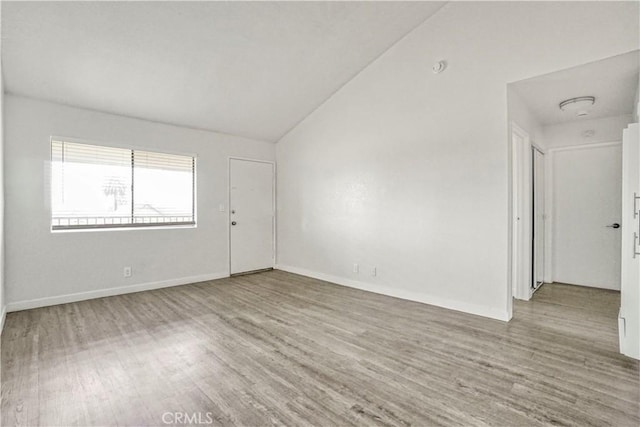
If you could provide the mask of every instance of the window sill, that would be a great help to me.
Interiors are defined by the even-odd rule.
[[[50,229],[51,234],[79,233],[90,232],[101,232],[124,231],[154,230],[186,229],[196,229],[198,224],[189,224],[187,225],[169,225],[165,226],[161,225],[155,226],[139,226],[117,227],[107,227],[85,228],[56,229]]]

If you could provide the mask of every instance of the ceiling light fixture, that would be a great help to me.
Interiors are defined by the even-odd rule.
[[[591,106],[595,103],[595,97],[591,96],[584,96],[568,99],[563,101],[559,104],[559,108],[563,111],[577,111],[577,115],[583,116],[588,114],[587,108]]]

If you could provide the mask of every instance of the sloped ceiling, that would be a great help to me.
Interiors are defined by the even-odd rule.
[[[7,92],[75,106],[173,124],[217,131],[275,142],[351,78],[402,37],[437,11],[444,4],[433,2],[2,2],[3,70]]]

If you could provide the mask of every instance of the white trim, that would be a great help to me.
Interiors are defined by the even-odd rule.
[[[10,312],[32,309],[35,308],[75,302],[92,299],[158,289],[195,283],[219,279],[229,277],[229,272],[224,272],[178,278],[160,281],[144,283],[126,286],[103,289],[62,295],[8,303],[5,311]]]
[[[7,307],[6,305],[2,307],[2,310],[0,316],[0,334],[1,336],[4,327],[6,316],[7,311]]]
[[[272,267],[275,267],[276,262],[277,246],[276,238],[277,234],[277,204],[277,194],[276,196],[277,189],[276,174],[277,166],[275,161],[249,158],[233,156],[229,156],[227,162],[227,214],[228,218],[227,223],[227,242],[228,264],[229,272],[231,272],[231,197],[231,161],[236,160],[270,164],[272,165],[272,201],[273,215],[272,224]]]
[[[611,141],[609,142],[596,143],[588,144],[580,144],[568,146],[561,147],[557,147],[548,149],[549,152],[565,151],[570,150],[586,149],[593,148],[599,148],[618,145],[622,145],[622,141]]]
[[[537,290],[545,283],[547,262],[546,261],[546,254],[547,248],[546,241],[547,235],[546,231],[548,222],[546,213],[547,213],[546,187],[547,183],[547,154],[539,149],[532,143],[531,174],[532,189],[531,200],[531,230],[532,250],[531,254],[532,270],[532,278],[529,289],[529,300]],[[542,221],[543,233],[535,232],[536,218],[536,198],[538,191],[542,191]],[[542,280],[540,285],[538,285],[537,266],[536,236],[542,236]],[[535,186],[538,172],[536,157],[541,163],[543,184],[540,188]],[[542,157],[537,156],[536,152]]]
[[[515,122],[511,120],[509,139],[511,150],[511,216],[510,220],[511,226],[511,285],[509,299],[513,298],[527,300],[531,299],[532,257],[531,241],[532,231],[532,214],[531,210],[532,204],[532,170],[531,166],[532,144],[529,133]],[[514,141],[514,134],[523,139],[523,147],[516,147]]]
[[[261,163],[265,163],[275,165],[275,161],[271,160],[258,159],[234,156],[229,156],[228,158],[229,162],[231,160],[238,160],[254,162]]]
[[[547,154],[545,150],[545,149],[540,146],[534,141],[532,139],[531,144],[532,148],[538,151],[542,154],[545,155]]]
[[[509,321],[511,317],[507,310],[501,310],[488,307],[434,296],[418,292],[393,288],[354,280],[312,271],[306,269],[284,265],[276,264],[275,269],[305,276],[333,283],[342,286],[358,289],[383,295],[427,304],[437,306],[448,309],[481,316],[503,321]]]
[[[590,284],[576,283],[572,283],[565,281],[560,280],[557,283],[573,286],[577,286],[591,288],[602,289],[609,290],[620,291],[619,287],[603,285],[599,284],[595,285]]]
[[[160,225],[146,226],[132,226],[124,227],[120,226],[108,227],[84,228],[53,229],[49,230],[51,234],[79,233],[92,232],[117,231],[122,231],[126,230],[130,231],[135,230],[159,230],[182,229],[198,229],[197,224],[187,224],[183,225],[172,225],[164,226]]]
[[[554,207],[554,194],[553,189],[554,175],[553,171],[554,155],[554,151],[549,151],[545,157],[545,255],[544,279],[545,283],[551,283],[554,281],[553,274],[554,269],[553,260],[553,254]]]

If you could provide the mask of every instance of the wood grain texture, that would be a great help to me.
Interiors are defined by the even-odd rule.
[[[331,425],[402,426],[463,425],[536,426],[546,425],[637,426],[640,422],[639,362],[618,354],[616,319],[620,293],[558,284],[543,286],[530,302],[516,302],[514,319],[507,323],[343,287],[280,271],[271,272],[24,311],[8,314],[2,338],[2,425],[163,425],[165,420],[177,425],[210,421],[216,425]],[[200,418],[176,418],[174,412]]]

